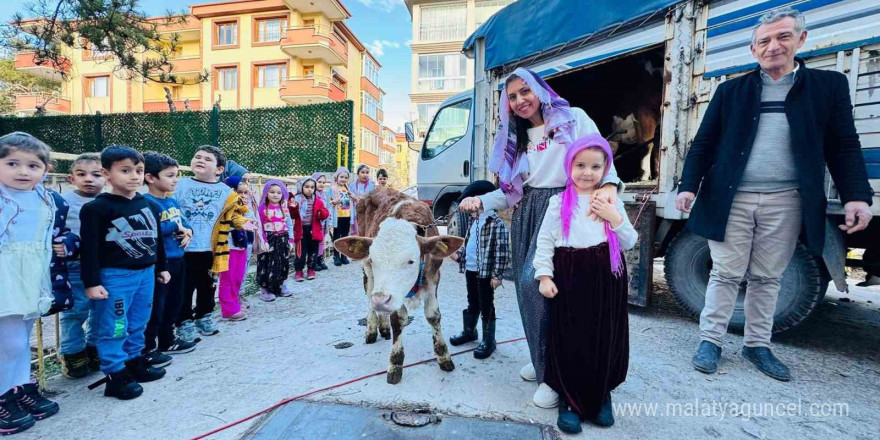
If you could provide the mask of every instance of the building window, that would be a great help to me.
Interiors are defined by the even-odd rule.
[[[102,98],[109,97],[109,84],[110,86],[109,76],[101,76],[97,77],[89,78],[89,97],[96,98]]]
[[[476,27],[480,26],[488,20],[493,15],[514,1],[515,0],[484,0],[476,2],[475,15],[475,23]]]
[[[231,67],[229,68],[222,68],[217,70],[218,74],[218,90],[235,90],[237,87],[237,67]]]
[[[236,22],[230,22],[228,23],[221,23],[217,25],[218,38],[217,39],[217,45],[223,46],[228,45],[237,45],[238,23]]]
[[[455,91],[464,90],[466,86],[466,70],[467,60],[465,56],[460,54],[434,54],[430,55],[419,55],[418,92],[439,91]]]
[[[315,69],[313,65],[304,65],[303,68],[303,76],[309,78],[314,77],[314,71]]]
[[[313,19],[303,19],[303,27],[314,27],[315,25],[315,20]]]
[[[368,57],[364,57],[364,61],[363,66],[364,76],[375,85],[379,85],[378,84],[379,67],[373,60]]]
[[[362,128],[361,147],[363,150],[375,155],[379,157],[379,137],[374,133],[370,131],[365,128]]]
[[[419,40],[425,41],[460,40],[466,38],[467,6],[465,2],[458,4],[454,4],[431,6],[423,6],[421,9],[421,20],[419,32]]]
[[[433,118],[439,107],[440,103],[417,103],[418,117],[416,128],[418,137],[423,138]]]
[[[257,42],[277,42],[281,40],[284,31],[287,27],[287,18],[273,18],[271,19],[262,19],[257,21]]]
[[[278,88],[287,77],[287,66],[284,64],[278,64],[276,65],[266,65],[258,66],[257,70],[258,80],[258,88]]]
[[[361,92],[361,96],[362,112],[373,119],[378,121],[378,115],[379,105],[377,100],[373,96],[366,92]]]

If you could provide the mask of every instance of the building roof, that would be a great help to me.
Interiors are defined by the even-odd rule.
[[[553,49],[559,48],[599,32],[632,22],[641,21],[653,15],[663,16],[660,11],[684,0],[519,0],[507,6],[492,16],[464,42],[463,51],[471,53],[478,38],[485,38],[485,69],[492,69]],[[524,25],[529,31],[521,31]],[[523,17],[528,17],[525,24]]]

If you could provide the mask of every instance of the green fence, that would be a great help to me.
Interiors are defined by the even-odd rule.
[[[198,145],[210,144],[220,146],[228,157],[245,166],[249,171],[271,175],[302,175],[320,171],[335,170],[337,163],[337,139],[340,134],[353,138],[353,101],[286,107],[240,110],[185,111],[170,113],[122,113],[87,115],[20,117],[0,117],[0,133],[4,134],[14,131],[28,132],[50,145],[54,151],[74,154],[99,151],[108,145],[127,145],[142,151],[152,150],[168,154],[187,166]],[[350,144],[348,149],[350,157],[354,146]],[[352,164],[352,156],[347,162]]]

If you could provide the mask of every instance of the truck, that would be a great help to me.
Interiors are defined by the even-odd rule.
[[[673,205],[687,152],[712,95],[720,83],[755,70],[757,66],[749,50],[752,26],[769,9],[788,5],[805,13],[809,37],[798,54],[809,68],[841,71],[849,80],[853,113],[874,194],[872,214],[880,217],[880,24],[880,0],[811,0],[758,2],[751,0],[623,0],[605,1],[547,0],[539,2],[520,0],[501,10],[474,32],[464,44],[463,53],[475,60],[475,87],[445,100],[433,117],[418,155],[418,197],[432,206],[436,218],[449,224],[450,233],[460,233],[456,201],[469,181],[494,178],[487,166],[497,126],[500,94],[506,77],[519,66],[536,72],[574,107],[583,108],[616,148],[615,165],[626,187],[621,195],[641,240],[626,256],[630,276],[629,303],[647,307],[651,302],[654,260],[662,258],[666,282],[681,307],[696,319],[703,308],[707,283],[712,264],[707,240],[685,229],[687,215]],[[825,190],[828,200],[825,247],[822,256],[812,255],[801,242],[784,274],[774,318],[774,332],[782,332],[803,323],[820,304],[831,282],[838,291],[848,291],[845,268],[879,263],[848,257],[849,250],[880,246],[880,221],[874,220],[866,231],[845,236],[836,226],[842,223],[843,208],[832,180],[826,170]],[[734,331],[744,329],[745,279],[729,326]]]

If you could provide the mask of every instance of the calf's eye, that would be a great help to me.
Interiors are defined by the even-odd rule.
[[[409,264],[411,265],[414,264],[414,260],[409,260],[408,263]]]

